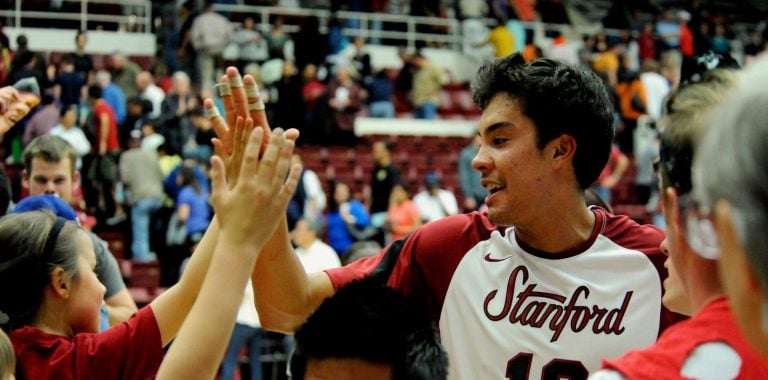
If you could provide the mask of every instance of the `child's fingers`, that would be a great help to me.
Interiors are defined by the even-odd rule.
[[[298,164],[291,165],[289,173],[285,181],[281,190],[274,195],[280,198],[279,199],[281,203],[281,208],[287,208],[288,205],[298,185],[301,176],[302,170],[302,165],[297,163]]]
[[[211,169],[210,173],[211,179],[211,188],[212,192],[211,195],[212,203],[216,209],[219,204],[219,200],[226,192],[226,169],[220,156],[211,156]]]
[[[295,143],[291,140],[283,139],[282,147],[278,153],[278,159],[277,157],[275,172],[272,178],[271,187],[270,191],[272,194],[279,195],[289,169],[291,165],[291,158]]]
[[[228,67],[226,71],[229,86],[231,91],[235,115],[245,118],[248,117],[247,101],[245,91],[243,87],[243,80],[238,71],[235,67]]]
[[[265,133],[263,129],[258,128],[253,130],[248,141],[248,143],[245,147],[243,155],[241,171],[240,175],[243,179],[240,183],[247,183],[254,185],[260,182],[259,176],[263,165],[263,161],[259,160],[260,149]]]
[[[268,141],[259,164],[258,179],[259,183],[269,184],[273,183],[273,180],[279,155],[283,147],[284,140],[282,129],[278,128],[269,133]],[[259,147],[248,146],[250,148],[255,149],[259,149]],[[253,131],[264,130],[261,128],[257,128]],[[267,135],[265,130],[265,140]]]

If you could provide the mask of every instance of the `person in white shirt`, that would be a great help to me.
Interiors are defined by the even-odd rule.
[[[458,204],[455,196],[453,192],[441,188],[439,179],[434,173],[430,172],[425,177],[425,182],[426,188],[415,196],[413,200],[424,222],[431,222],[450,215],[458,214]]]
[[[291,239],[296,246],[295,251],[302,265],[307,273],[314,273],[323,271],[328,269],[337,268],[341,266],[340,258],[332,247],[317,238],[323,228],[318,220],[310,220],[302,218],[298,220],[294,228],[291,232]]]
[[[152,105],[152,109],[149,115],[151,119],[157,119],[161,114],[161,107],[166,95],[164,91],[154,83],[154,79],[152,75],[149,71],[143,71],[136,75],[135,81],[140,94],[140,98],[148,100]]]
[[[76,126],[77,112],[77,106],[71,106],[69,107],[63,107],[60,111],[60,119],[58,124],[53,127],[49,133],[52,135],[61,137],[73,146],[78,156],[76,164],[76,168],[79,170],[82,164],[82,157],[89,153],[91,149],[91,145],[84,133],[83,130]]]
[[[641,81],[646,90],[647,102],[647,113],[657,121],[661,117],[663,102],[671,88],[667,79],[659,73],[659,65],[657,61],[651,59],[647,59],[642,62],[642,72],[640,76]]]

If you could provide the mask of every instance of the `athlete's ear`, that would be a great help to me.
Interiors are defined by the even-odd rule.
[[[556,160],[561,160],[572,159],[577,147],[577,145],[574,137],[570,135],[563,134],[550,142],[552,158]]]
[[[679,199],[677,192],[675,188],[671,186],[664,188],[663,198],[663,210],[667,224],[669,225],[673,224],[678,229],[683,226],[680,223],[680,211],[678,207],[678,203]]]

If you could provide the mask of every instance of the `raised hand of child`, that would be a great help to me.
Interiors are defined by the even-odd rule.
[[[291,165],[291,156],[295,143],[279,128],[271,132],[264,152],[260,156],[260,151],[267,134],[264,128],[255,128],[249,135],[243,150],[239,173],[234,174],[238,179],[236,185],[229,189],[225,178],[227,169],[222,158],[215,155],[211,161],[212,193],[211,200],[221,228],[221,238],[253,246],[259,250],[274,231],[285,212],[288,204],[296,188],[301,171],[301,164]]]

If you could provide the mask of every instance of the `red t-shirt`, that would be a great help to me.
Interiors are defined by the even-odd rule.
[[[737,379],[768,379],[768,364],[748,343],[738,327],[727,299],[723,297],[709,303],[697,315],[666,330],[654,345],[641,350],[632,351],[615,360],[606,360],[603,364],[604,368],[618,371],[628,379],[664,379],[683,378],[684,363],[692,356],[696,348],[706,343],[717,342],[727,344],[737,353],[740,364]],[[730,374],[709,374],[716,378],[732,378]],[[724,355],[713,360],[725,360]],[[723,363],[719,363],[718,367],[724,368]]]
[[[113,110],[104,100],[97,102],[94,106],[94,115],[95,129],[97,141],[101,141],[101,134],[100,121],[102,115],[107,115],[109,121],[109,125],[107,139],[107,151],[116,151],[120,149],[120,145],[118,137],[118,128],[115,115]],[[98,143],[94,148],[98,151]]]
[[[163,350],[160,332],[151,307],[144,307],[126,321],[100,333],[80,333],[71,338],[47,333],[39,329],[28,326],[12,331],[9,335],[17,357],[17,366],[16,375],[18,379],[146,379],[154,377],[163,359]]]

